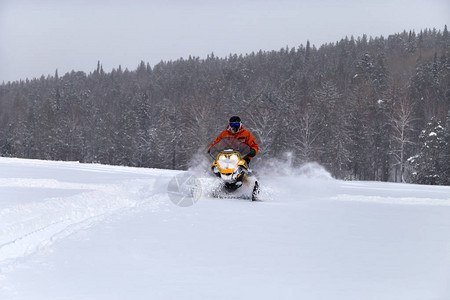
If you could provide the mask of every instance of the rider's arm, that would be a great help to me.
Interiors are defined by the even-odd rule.
[[[251,133],[249,131],[248,134],[248,145],[250,146],[251,150],[251,151],[248,156],[253,157],[258,153],[259,149],[259,147],[255,139]]]
[[[208,151],[210,150],[212,146],[218,142],[224,137],[227,135],[226,129],[225,131],[221,132],[221,134],[219,134],[219,135],[211,144],[208,149]]]

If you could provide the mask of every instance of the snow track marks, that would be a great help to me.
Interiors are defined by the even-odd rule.
[[[50,245],[57,240],[65,237],[79,230],[86,229],[101,221],[107,220],[113,215],[131,210],[144,208],[157,209],[165,198],[165,190],[161,190],[161,193],[155,193],[155,180],[131,180],[117,184],[93,184],[62,182],[54,179],[39,179],[17,178],[15,179],[0,179],[0,187],[59,189],[71,189],[81,191],[73,196],[48,198],[43,201],[27,203],[21,205],[6,207],[0,211],[0,267],[4,268],[16,261]]]

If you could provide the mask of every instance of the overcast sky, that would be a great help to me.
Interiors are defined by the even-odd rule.
[[[107,73],[120,65],[134,71],[141,60],[154,65],[162,60],[175,60],[181,57],[198,56],[202,58],[213,52],[216,56],[225,57],[231,53],[244,54],[260,50],[278,50],[285,46],[296,47],[309,41],[318,47],[326,42],[335,42],[346,36],[386,36],[406,30],[419,30],[427,28],[443,29],[445,24],[450,25],[450,0],[333,0],[257,0],[229,0],[225,1],[187,0],[164,1],[160,0],[137,1],[103,0],[0,0],[0,82],[53,75],[57,68],[60,75],[72,70],[90,72],[96,68],[99,60]]]

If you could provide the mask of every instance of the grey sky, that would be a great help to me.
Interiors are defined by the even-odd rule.
[[[346,36],[360,36],[365,33],[370,36],[387,35],[405,30],[417,30],[434,27],[442,30],[445,24],[450,25],[450,0],[352,0],[346,1],[334,0],[270,0],[248,1],[244,0],[212,1],[193,0],[185,1],[142,0],[138,1],[32,0],[0,0],[0,82],[51,75],[58,69],[60,75],[72,70],[90,72],[94,70],[99,59],[107,72],[120,66],[134,70],[141,60],[149,62],[152,66],[162,60],[175,60],[181,57],[186,58],[190,55],[204,58],[211,52],[220,57],[225,57],[231,53],[244,54],[260,50],[278,50],[285,46],[296,47],[309,41],[317,47],[324,43],[337,41]]]

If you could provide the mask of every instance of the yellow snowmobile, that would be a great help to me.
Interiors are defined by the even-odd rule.
[[[214,174],[221,179],[222,184],[216,191],[214,196],[221,197],[233,197],[249,199],[253,201],[258,200],[259,188],[258,182],[248,167],[248,163],[244,159],[250,152],[251,148],[246,144],[233,137],[227,137],[222,139],[210,148],[209,153],[214,160],[211,168]]]

